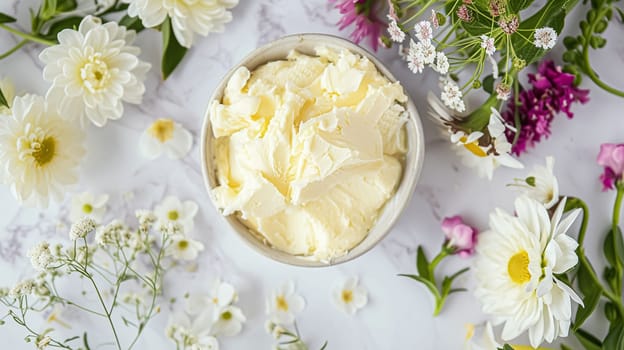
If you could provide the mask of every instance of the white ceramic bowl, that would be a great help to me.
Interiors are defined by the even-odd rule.
[[[395,195],[386,203],[375,224],[364,239],[346,254],[327,262],[317,261],[309,257],[292,255],[272,247],[257,233],[251,230],[237,219],[236,215],[231,215],[224,218],[232,229],[248,244],[255,250],[274,260],[291,265],[311,267],[329,266],[349,261],[365,253],[374,247],[389,231],[409,202],[420,174],[424,156],[424,139],[420,118],[412,101],[409,99],[405,106],[409,114],[409,119],[405,126],[408,144],[408,151],[405,157],[404,169],[401,181]],[[270,61],[285,59],[290,51],[294,49],[305,54],[314,55],[316,47],[323,45],[335,49],[346,49],[367,58],[375,64],[378,70],[392,82],[397,80],[385,66],[370,53],[362,48],[342,38],[323,34],[299,34],[284,37],[269,43],[253,51],[226,74],[209,100],[209,106],[211,101],[216,100],[221,101],[225,86],[236,69],[241,66],[247,67],[250,71]],[[218,185],[215,172],[216,168],[214,160],[214,137],[212,132],[208,107],[204,118],[201,137],[201,153],[202,169],[205,186],[209,192]]]

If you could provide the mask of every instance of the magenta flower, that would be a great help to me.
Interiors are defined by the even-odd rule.
[[[604,172],[600,177],[603,184],[603,190],[605,191],[610,189],[614,189],[614,185],[619,181],[624,183],[624,144],[618,144],[606,143],[601,145],[600,151],[597,158],[598,165],[604,166]]]
[[[587,103],[589,90],[578,89],[574,84],[574,75],[562,71],[561,67],[555,65],[553,61],[545,61],[539,66],[537,74],[529,74],[529,84],[533,85],[531,89],[521,91],[518,97],[521,104],[518,111],[521,123],[518,131],[520,134],[517,141],[512,148],[512,152],[517,155],[526,152],[528,147],[534,147],[536,143],[540,142],[542,137],[547,138],[551,133],[550,126],[556,114],[564,112],[570,120],[574,116],[570,109],[574,102]],[[503,114],[503,118],[511,125],[515,125],[514,106],[514,98],[511,98],[507,108]],[[507,129],[507,136],[510,143],[515,139],[515,132]]]
[[[477,241],[477,237],[478,231],[474,228],[464,223],[461,216],[452,216],[444,219],[441,226],[442,230],[445,234],[446,238],[445,246],[454,250],[453,254],[457,254],[464,258],[471,256],[474,252]]]
[[[381,33],[386,24],[380,20],[375,16],[373,6],[376,1],[370,0],[329,0],[330,4],[335,4],[334,8],[338,9],[342,15],[342,17],[337,24],[341,31],[352,24],[355,24],[355,30],[350,34],[350,38],[357,44],[366,38],[370,38],[370,43],[373,49],[377,51],[379,44]]]

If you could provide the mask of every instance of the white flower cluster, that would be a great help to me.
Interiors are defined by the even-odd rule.
[[[170,318],[165,331],[166,336],[182,348],[201,349],[219,349],[217,337],[231,337],[240,333],[246,318],[240,308],[234,305],[238,300],[237,292],[231,284],[216,280],[208,294],[191,294],[186,296],[185,303],[185,310],[173,314]]]
[[[572,301],[582,305],[582,301],[570,287],[556,276],[566,273],[579,262],[575,251],[579,244],[566,234],[579,214],[581,209],[576,209],[565,215],[566,198],[559,200],[557,182],[552,173],[553,160],[547,160],[547,167],[538,167],[527,179],[528,188],[523,185],[524,194],[515,200],[515,213],[511,214],[499,209],[490,215],[490,230],[481,234],[477,245],[476,272],[477,283],[476,296],[480,299],[485,313],[492,315],[497,324],[504,323],[502,337],[503,341],[510,341],[528,330],[531,347],[538,348],[543,341],[552,342],[558,337],[567,335],[570,327],[572,314]],[[548,210],[558,204],[551,217]]]
[[[70,229],[69,236],[72,241],[76,241],[76,240],[81,238],[85,238],[88,234],[96,229],[96,224],[94,220],[88,217],[85,217],[73,224]]]
[[[557,38],[557,33],[553,28],[549,27],[544,27],[535,30],[534,37],[534,44],[537,48],[541,48],[545,50],[551,49],[555,46]]]
[[[41,271],[45,271],[49,266],[49,265],[53,263],[55,259],[50,248],[50,244],[44,240],[28,251],[27,256],[30,257],[32,266],[36,269]]]

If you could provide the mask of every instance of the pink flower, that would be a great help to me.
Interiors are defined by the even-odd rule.
[[[597,158],[598,164],[605,167],[604,172],[600,178],[603,184],[603,190],[605,191],[614,188],[614,185],[618,182],[624,182],[624,144],[618,144],[606,143],[601,145],[600,151]]]
[[[381,34],[385,24],[375,16],[375,12],[373,8],[375,1],[371,0],[329,0],[329,4],[335,4],[334,8],[338,9],[342,15],[342,17],[337,24],[341,31],[352,24],[355,24],[355,29],[350,35],[351,39],[357,44],[367,37],[370,38],[370,43],[373,49],[377,51]]]
[[[465,224],[460,216],[452,216],[444,219],[441,226],[442,230],[445,234],[446,238],[445,246],[455,250],[453,254],[457,254],[464,258],[471,256],[474,252],[477,241],[477,237],[478,231],[474,228]]]

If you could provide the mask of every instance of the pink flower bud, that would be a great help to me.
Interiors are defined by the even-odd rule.
[[[465,224],[460,216],[452,216],[454,217],[445,218],[442,223],[441,227],[447,239],[446,246],[455,250],[454,254],[458,254],[464,258],[471,256],[474,252],[477,241],[477,235],[478,231],[474,228]]]
[[[616,182],[620,181],[624,181],[624,144],[616,144],[606,143],[601,145],[600,151],[597,158],[598,165],[604,166],[604,172],[600,177],[604,187],[603,190],[613,189]]]

